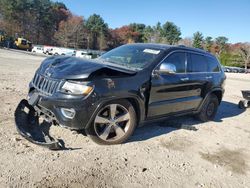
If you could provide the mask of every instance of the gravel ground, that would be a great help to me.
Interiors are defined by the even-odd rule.
[[[28,54],[0,49],[0,99],[1,103],[0,114],[0,187],[137,187],[238,187],[250,187],[250,113],[249,108],[245,111],[238,109],[237,104],[241,98],[241,90],[250,89],[250,75],[242,74],[228,74],[225,95],[214,122],[202,123],[189,116],[176,119],[171,119],[165,122],[145,126],[137,129],[131,139],[126,144],[111,146],[98,146],[85,136],[59,127],[52,127],[51,131],[53,135],[64,140],[66,146],[72,149],[61,151],[52,151],[32,144],[21,137],[15,130],[13,114],[17,104],[21,99],[26,97],[28,84],[44,57],[34,56]]]

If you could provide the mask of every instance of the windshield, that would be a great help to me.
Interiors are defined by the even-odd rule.
[[[144,68],[150,64],[161,54],[162,50],[153,48],[148,48],[144,46],[129,45],[126,45],[119,47],[112,50],[99,57],[100,60],[114,64],[118,66],[122,66],[126,68],[137,70],[139,69],[139,70]]]

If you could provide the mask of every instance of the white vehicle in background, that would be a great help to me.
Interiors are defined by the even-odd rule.
[[[83,51],[76,51],[76,55],[75,56],[80,58],[91,59],[92,59],[93,54],[91,52]]]
[[[34,46],[32,49],[33,54],[34,53],[38,53],[42,54],[44,51],[43,47],[41,46]]]
[[[52,55],[59,55],[74,56],[75,54],[75,50],[74,49],[62,48],[57,47],[53,47],[52,51],[51,52]]]
[[[43,53],[48,55],[52,55],[52,52],[51,51],[53,50],[53,46],[44,46],[43,49]]]
[[[57,47],[53,47],[51,50],[51,55],[62,55],[62,53],[63,53],[61,49]]]

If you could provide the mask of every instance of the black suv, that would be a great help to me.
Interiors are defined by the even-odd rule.
[[[100,144],[117,144],[126,141],[132,134],[137,125],[146,121],[165,118],[171,116],[176,116],[188,114],[195,114],[200,120],[205,121],[213,120],[224,93],[224,87],[225,75],[217,59],[209,53],[202,50],[190,48],[183,46],[173,46],[157,44],[131,44],[121,46],[106,53],[97,59],[93,60],[81,59],[73,57],[51,57],[44,60],[39,68],[30,84],[29,95],[29,104],[33,106],[38,114],[46,118],[46,120],[74,130],[79,130],[83,129],[92,140]]]

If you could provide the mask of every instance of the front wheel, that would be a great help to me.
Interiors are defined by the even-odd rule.
[[[204,122],[210,121],[214,119],[218,109],[219,103],[217,96],[213,94],[210,94],[206,99],[203,105],[201,110],[197,116],[198,119]]]
[[[125,100],[120,100],[118,101],[113,101],[105,105],[100,109],[98,111],[92,123],[89,128],[86,129],[86,132],[89,137],[95,142],[99,144],[111,145],[112,144],[120,144],[126,141],[133,133],[137,123],[136,113],[134,108],[133,106],[129,101]]]

